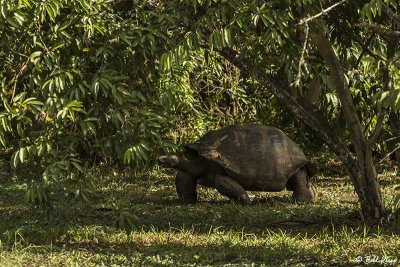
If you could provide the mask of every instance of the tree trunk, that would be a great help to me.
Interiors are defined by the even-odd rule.
[[[354,147],[356,156],[355,162],[347,166],[350,176],[352,176],[355,188],[360,200],[363,215],[367,219],[379,219],[385,215],[385,211],[381,196],[379,184],[375,167],[373,163],[372,154],[372,148],[379,134],[383,120],[383,114],[379,114],[378,118],[378,122],[375,130],[368,139],[364,135],[363,127],[357,114],[355,106],[339,60],[330,41],[318,31],[313,31],[310,35],[310,42],[315,45],[317,49],[324,59],[329,67],[331,76],[334,80],[338,96],[341,102],[344,117],[350,135],[350,139]]]
[[[318,107],[319,105],[319,98],[321,94],[322,88],[321,82],[319,77],[317,74],[312,80],[309,85],[309,87],[305,98],[313,105]]]

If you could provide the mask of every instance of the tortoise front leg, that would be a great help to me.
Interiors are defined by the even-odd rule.
[[[196,188],[197,186],[196,179],[189,174],[185,173],[181,171],[178,171],[178,172],[175,179],[176,190],[178,195],[178,198],[182,200],[184,203],[189,204],[195,204],[197,201],[197,193]]]
[[[243,205],[250,204],[250,199],[247,193],[243,187],[241,185],[231,178],[227,176],[217,175],[215,179],[215,188],[216,188],[218,192],[234,201],[238,202]]]

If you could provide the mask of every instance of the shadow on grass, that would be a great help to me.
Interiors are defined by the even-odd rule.
[[[150,239],[159,241],[144,239],[134,232],[128,236],[128,240],[110,242],[99,240],[95,241],[67,242],[54,242],[49,246],[39,246],[26,249],[33,253],[42,254],[44,257],[50,253],[57,255],[57,253],[67,254],[77,251],[84,252],[90,255],[102,255],[105,259],[111,255],[123,255],[125,259],[121,263],[136,266],[163,266],[198,265],[220,266],[228,264],[241,266],[259,264],[265,264],[269,266],[291,266],[295,265],[304,266],[357,266],[342,255],[338,258],[330,256],[324,256],[317,244],[313,245],[303,246],[297,236],[289,233],[275,236],[265,236],[254,239],[229,233],[225,237],[203,236],[188,237],[187,233],[182,235],[173,232],[163,233],[154,236],[154,231],[142,232]]]
[[[179,266],[186,264],[220,266],[228,263],[233,265],[236,264],[241,266],[246,264],[251,265],[255,263],[276,266],[299,264],[304,264],[318,266],[322,266],[329,259],[324,259],[316,255],[313,251],[299,247],[295,247],[284,243],[273,245],[263,243],[259,245],[245,245],[224,243],[218,244],[208,244],[202,245],[184,244],[172,241],[164,244],[158,244],[147,246],[136,246],[129,243],[118,244],[110,243],[100,243],[96,244],[90,243],[84,243],[69,245],[62,249],[73,251],[77,249],[84,249],[93,253],[104,254],[123,254],[131,264],[147,266],[168,266],[172,263]],[[336,265],[337,266],[352,266],[348,264]]]
[[[356,227],[360,226],[359,219],[353,207],[344,207],[332,209],[323,205],[285,205],[280,195],[274,201],[276,205],[266,206],[261,202],[244,207],[227,202],[217,202],[211,201],[201,202],[197,205],[179,205],[175,200],[161,204],[153,203],[137,204],[131,207],[131,211],[140,218],[139,227],[146,231],[156,230],[161,231],[169,231],[173,229],[191,229],[199,234],[207,234],[212,229],[219,229],[223,231],[235,231],[253,235],[260,235],[268,231],[280,230],[287,231],[293,234],[317,234],[328,229],[334,228],[339,229],[344,226]],[[3,216],[0,232],[9,232],[12,238],[13,233],[20,231],[26,242],[39,245],[47,243],[51,240],[56,240],[67,233],[72,228],[88,228],[98,227],[115,231],[113,220],[117,217],[113,210],[91,208],[69,209],[65,208],[55,210],[48,218],[37,212],[23,210],[15,211],[7,220]]]
[[[137,215],[140,219],[140,226],[145,232],[154,229],[158,231],[169,231],[173,229],[191,229],[198,234],[207,234],[212,229],[241,232],[247,235],[261,235],[267,231],[285,231],[293,235],[306,235],[320,234],[326,230],[339,229],[343,227],[362,227],[358,212],[357,202],[346,201],[338,202],[331,201],[325,197],[315,204],[299,205],[293,203],[290,197],[291,193],[257,193],[251,205],[247,206],[236,205],[222,197],[214,190],[201,190],[200,202],[196,205],[183,205],[176,197],[172,179],[128,179],[130,184],[120,180],[112,181],[99,191],[91,206],[72,202],[68,202],[62,197],[56,199],[54,209],[50,214],[32,209],[22,203],[24,188],[15,183],[0,184],[0,233],[4,233],[0,237],[4,244],[12,244],[18,231],[26,244],[44,245],[65,238],[72,228],[85,228],[89,229],[99,227],[108,231],[115,231],[114,221],[118,216],[115,206],[117,204],[128,209],[132,213]],[[330,186],[334,188],[348,182],[338,177],[328,179],[317,177],[314,183],[321,191]],[[400,233],[398,225],[382,230],[389,233]],[[156,250],[168,250],[170,245],[155,245]],[[221,248],[205,247],[208,254],[210,250]],[[196,247],[193,251],[202,251],[203,247]],[[393,181],[386,179],[388,187]],[[68,246],[69,242],[68,237],[64,244]],[[184,249],[179,244],[175,244],[180,249]],[[264,254],[272,257],[277,255]],[[126,246],[126,244],[121,244],[117,246]],[[238,252],[234,255],[243,255]]]

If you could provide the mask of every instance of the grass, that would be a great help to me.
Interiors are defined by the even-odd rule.
[[[391,265],[396,258],[400,264],[400,222],[395,218],[388,224],[369,228],[361,223],[358,216],[358,203],[352,187],[339,167],[331,166],[315,178],[314,183],[318,192],[318,203],[298,206],[290,201],[290,192],[270,193],[252,193],[253,203],[249,206],[236,205],[228,201],[214,190],[199,188],[199,203],[195,205],[181,205],[176,197],[172,172],[157,170],[141,174],[125,171],[102,170],[94,174],[96,181],[96,194],[90,205],[68,200],[60,195],[54,201],[54,210],[50,214],[30,208],[22,200],[27,185],[23,182],[11,179],[0,181],[0,266],[7,266],[358,266],[356,258],[361,255],[364,264],[374,261],[373,265]],[[136,227],[130,231],[116,230],[114,222],[122,208],[140,217]],[[399,183],[399,179],[388,170],[380,176],[385,203],[390,206],[394,193],[392,185]]]

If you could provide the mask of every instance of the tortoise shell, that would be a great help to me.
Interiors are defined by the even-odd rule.
[[[245,178],[260,180],[288,179],[292,176],[309,161],[297,144],[285,135],[282,131],[275,127],[253,124],[245,124],[243,125],[233,125],[209,132],[193,144],[185,145],[186,153],[192,157],[194,152],[208,159],[217,163],[224,168],[229,175],[238,179]]]

